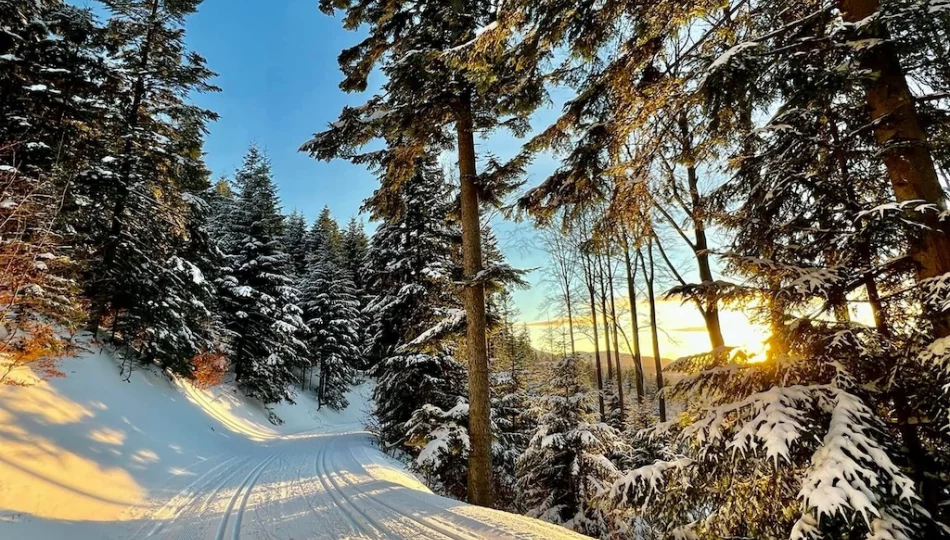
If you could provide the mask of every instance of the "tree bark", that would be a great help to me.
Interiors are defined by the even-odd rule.
[[[882,43],[859,55],[859,67],[872,75],[863,79],[866,100],[873,125],[875,137],[882,148],[881,156],[888,173],[896,199],[901,202],[917,200],[937,206],[938,211],[918,212],[909,209],[907,216],[923,225],[912,242],[911,255],[916,264],[918,281],[950,273],[950,223],[942,223],[937,214],[947,209],[946,199],[928,146],[927,135],[923,128],[897,52],[883,24],[876,22],[868,25],[863,37],[883,39]],[[875,14],[880,7],[879,0],[838,0],[843,20],[850,23],[857,23]],[[950,313],[929,309],[927,313],[933,324],[936,335],[940,337],[950,336]]]
[[[666,419],[666,408],[665,399],[661,394],[664,384],[658,337],[658,327],[656,315],[655,288],[654,290],[655,274],[655,265],[652,246],[652,239],[647,243],[648,257],[650,264],[649,271],[647,271],[645,260],[640,252],[640,257],[641,265],[643,269],[647,286],[651,322],[652,336],[652,343],[655,367],[660,421],[665,423]]]
[[[636,380],[635,385],[638,403],[642,404],[644,393],[644,376],[642,364],[642,357],[640,345],[637,304],[637,297],[635,289],[635,273],[630,254],[629,244],[625,236],[624,239],[624,251],[628,293],[628,300],[630,304],[631,314],[633,356]]]
[[[569,332],[569,336],[571,355],[576,357],[576,348],[574,332],[573,317],[572,297],[570,289],[569,277],[565,275],[564,279],[565,283],[565,298],[567,311]]]
[[[613,343],[616,365],[616,377],[620,417],[626,422],[624,399],[623,377],[621,363],[621,356],[619,348],[618,323],[616,312],[616,307],[614,285],[614,271],[608,273],[608,279],[612,325],[613,333]],[[610,270],[610,251],[608,250],[607,254],[608,268]]]
[[[596,278],[594,272],[594,265],[589,254],[584,254],[585,262],[584,267],[586,284],[588,289],[591,313],[591,321],[593,329],[593,339],[594,343],[598,404],[601,421],[606,422],[605,409],[603,395],[603,379],[601,359],[599,348],[599,340],[597,324],[596,293]]]
[[[485,293],[483,284],[474,281],[483,268],[479,201],[476,183],[476,163],[472,115],[470,98],[466,95],[457,105],[456,120],[459,158],[462,242],[464,278],[469,281],[465,286],[464,303],[467,325],[467,349],[469,364],[469,431],[471,447],[469,458],[468,483],[468,498],[471,503],[489,508],[492,504],[492,490],[489,370],[487,351]]]
[[[613,361],[611,351],[611,342],[610,326],[608,322],[607,305],[607,293],[605,268],[603,262],[603,258],[596,254],[598,283],[600,292],[601,315],[603,327],[605,334],[605,342],[607,366],[607,379],[608,383],[613,381]]]
[[[693,226],[695,239],[693,249],[697,264],[701,283],[711,287],[714,281],[711,269],[707,236],[705,230],[705,221],[703,215],[703,202],[699,192],[698,179],[691,133],[687,115],[685,110],[680,114],[678,123],[681,131],[683,156],[686,162],[687,178],[691,206],[689,216]],[[703,315],[710,341],[713,350],[721,349],[725,344],[720,322],[717,296],[710,296],[703,299]]]

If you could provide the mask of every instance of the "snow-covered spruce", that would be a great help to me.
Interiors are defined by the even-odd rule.
[[[607,518],[594,504],[595,499],[603,494],[619,476],[619,472],[608,456],[624,450],[624,444],[615,430],[606,424],[592,422],[593,414],[589,399],[578,378],[578,359],[572,355],[558,360],[552,371],[549,392],[539,398],[542,413],[538,419],[538,426],[518,464],[518,488],[520,504],[529,515],[597,537],[608,532]]]
[[[226,329],[230,343],[230,359],[238,384],[250,395],[268,403],[292,398],[291,387],[296,380],[296,373],[309,363],[306,346],[301,339],[307,332],[296,288],[290,275],[291,266],[281,244],[283,222],[268,160],[256,147],[251,147],[235,179],[237,193],[234,200],[225,206],[226,214],[220,245],[226,254],[230,269],[219,285]]]

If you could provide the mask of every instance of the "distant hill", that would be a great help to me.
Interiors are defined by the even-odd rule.
[[[656,372],[654,358],[651,356],[642,355],[642,364],[645,378],[650,378],[655,377]],[[620,358],[622,371],[625,373],[634,371],[634,359],[632,355],[625,353],[621,353]],[[588,360],[593,367],[595,360],[593,352],[581,352],[580,355]],[[661,363],[664,368],[674,360],[668,359],[661,359]],[[606,351],[601,351],[601,362],[605,362]],[[615,353],[611,352],[611,358],[615,363],[614,356]],[[606,374],[606,364],[603,364],[603,369]]]
[[[650,356],[642,356],[642,364],[644,372],[644,376],[649,379],[655,377],[656,372],[654,359]],[[627,353],[621,353],[620,357],[622,370],[626,373],[634,371],[634,361],[633,356]],[[595,360],[593,352],[581,352],[578,354],[592,366],[594,366]],[[669,359],[662,359],[661,362],[664,368],[674,361]],[[541,358],[549,357],[550,353],[543,351],[537,351]],[[601,351],[601,361],[605,362],[606,351]],[[606,364],[604,362],[603,366],[604,373],[606,373]],[[611,351],[611,359],[614,360],[614,353]]]

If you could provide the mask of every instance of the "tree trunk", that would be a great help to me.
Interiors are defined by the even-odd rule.
[[[594,343],[598,404],[601,421],[606,422],[605,409],[603,395],[603,380],[601,358],[599,350],[599,340],[597,324],[596,295],[596,285],[594,271],[594,265],[591,259],[590,255],[584,254],[585,262],[584,266],[585,274],[585,279],[589,294],[591,314],[591,321],[593,329],[593,339]]]
[[[613,381],[613,360],[611,352],[611,337],[607,311],[607,294],[605,270],[602,257],[597,254],[597,273],[600,292],[601,315],[603,327],[605,334],[605,343],[607,367],[607,382]]]
[[[624,241],[624,251],[629,303],[630,302],[632,331],[633,356],[636,380],[635,385],[638,403],[642,404],[644,393],[644,377],[639,335],[637,303],[637,297],[635,289],[635,273],[630,254],[629,245],[625,236]]]
[[[576,348],[574,332],[573,317],[572,296],[570,290],[569,277],[565,274],[564,278],[565,284],[565,296],[568,320],[569,336],[571,355],[576,357]]]
[[[616,307],[614,285],[614,274],[611,270],[608,274],[608,279],[612,325],[613,333],[613,343],[616,365],[616,376],[619,406],[619,410],[621,418],[626,421],[624,401],[623,377],[621,363],[621,356],[619,348],[618,323],[616,312]],[[608,250],[608,269],[610,269],[610,256]]]
[[[917,266],[918,281],[950,273],[950,223],[940,222],[938,213],[947,210],[945,194],[939,181],[927,139],[895,47],[889,40],[888,32],[880,21],[868,26],[862,37],[883,39],[882,43],[859,55],[859,67],[874,76],[863,77],[866,99],[876,138],[882,149],[881,156],[888,173],[896,199],[901,202],[918,200],[935,206],[939,211],[917,212],[908,209],[908,217],[924,225],[913,240],[911,255]],[[877,12],[880,6],[878,0],[839,0],[839,6],[845,22],[855,23],[866,19]],[[928,313],[938,337],[950,336],[950,312],[928,309]]]
[[[714,282],[711,269],[707,236],[705,230],[705,221],[703,215],[703,204],[699,191],[697,172],[691,134],[687,115],[685,110],[679,115],[679,125],[681,130],[683,153],[686,163],[688,185],[690,196],[690,219],[694,228],[694,253],[697,263],[701,283],[711,287]],[[721,349],[725,344],[720,323],[718,307],[718,299],[715,295],[703,298],[704,311],[703,315],[710,341],[713,350]]]
[[[476,180],[476,162],[470,97],[466,95],[459,103],[456,112],[456,121],[459,159],[463,266],[465,280],[471,281],[465,285],[464,301],[467,325],[467,352],[469,363],[469,432],[471,445],[468,475],[468,498],[471,503],[489,508],[492,504],[492,484],[489,377],[487,349],[485,301],[484,285],[473,281],[482,270],[481,228]]]
[[[649,307],[650,311],[652,342],[655,367],[660,421],[665,423],[666,419],[666,408],[665,399],[661,393],[664,386],[662,367],[659,345],[654,284],[655,280],[655,265],[652,246],[652,239],[647,243],[648,257],[650,264],[649,271],[647,271],[645,260],[640,252],[640,257],[641,265],[644,272],[647,285]]]

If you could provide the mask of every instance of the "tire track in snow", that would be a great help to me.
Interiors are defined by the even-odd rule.
[[[261,472],[277,457],[276,452],[263,460],[256,466],[251,471],[236,490],[229,501],[227,506],[223,514],[214,540],[224,540],[224,536],[226,532],[229,519],[235,505],[243,491],[247,489],[238,514],[235,520],[234,534],[233,538],[239,538],[240,526],[241,519],[249,494]]]

